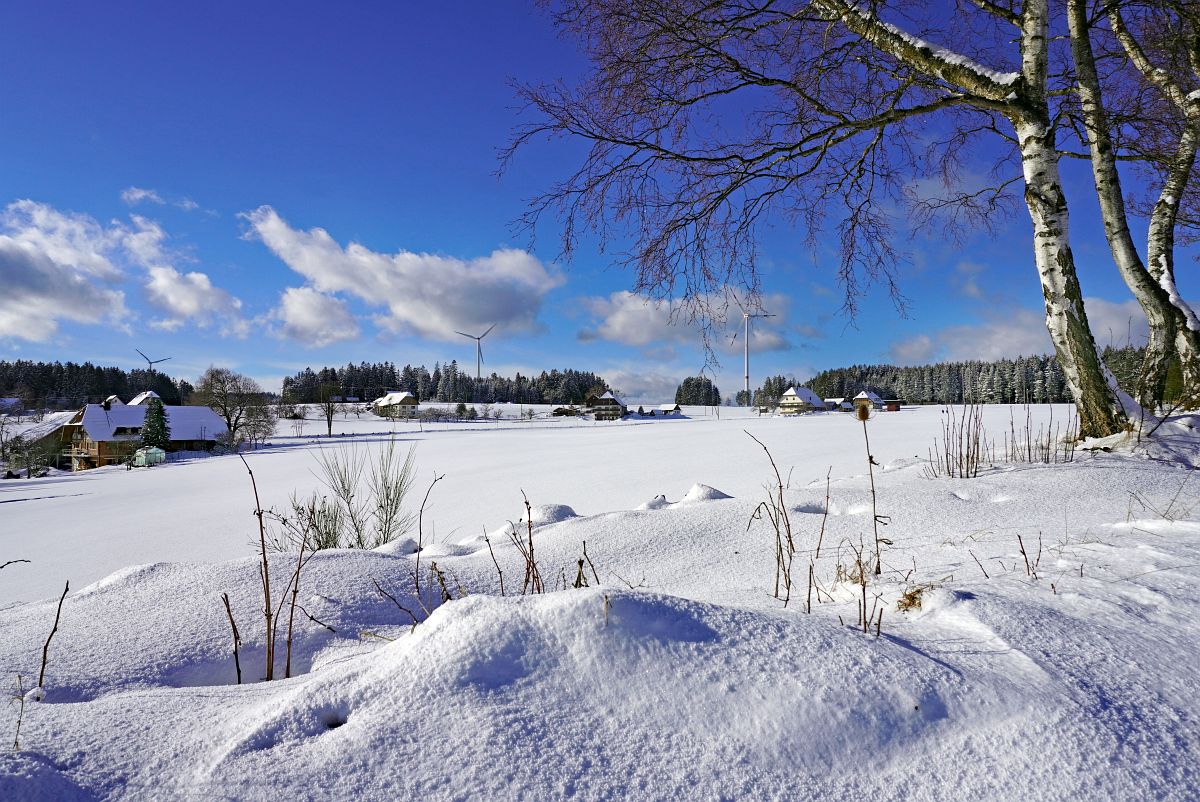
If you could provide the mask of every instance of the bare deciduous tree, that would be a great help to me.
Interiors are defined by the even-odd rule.
[[[564,0],[553,12],[559,29],[578,38],[593,65],[590,74],[574,89],[558,84],[525,87],[520,92],[540,119],[518,131],[503,159],[537,137],[584,139],[591,145],[579,169],[535,200],[523,222],[532,227],[549,210],[563,218],[563,252],[569,257],[586,228],[606,243],[629,231],[634,243],[624,260],[637,271],[636,289],[652,295],[678,297],[690,315],[711,322],[713,303],[728,302],[732,286],[755,301],[760,289],[756,257],[759,227],[777,217],[803,225],[813,243],[831,216],[838,235],[846,310],[852,313],[865,286],[880,281],[902,304],[895,278],[899,261],[890,209],[899,204],[918,212],[936,207],[984,223],[1005,202],[1007,189],[1023,182],[1025,206],[1033,225],[1033,253],[1045,301],[1046,325],[1080,417],[1081,435],[1098,437],[1122,430],[1126,418],[1099,359],[1085,311],[1070,244],[1067,199],[1059,173],[1058,118],[1067,80],[1051,69],[1050,0],[971,0],[946,20],[941,10],[893,2],[857,3],[852,0],[763,0],[733,4],[680,0]],[[985,158],[997,144],[1004,150],[991,186],[953,190],[947,199],[914,198],[910,189],[917,180],[940,174],[953,186],[967,160]]]
[[[263,391],[256,381],[247,376],[235,372],[226,368],[209,367],[199,379],[193,397],[195,402],[211,408],[222,417],[228,427],[230,442],[237,444],[244,434],[242,430],[246,422],[248,411],[263,399]]]

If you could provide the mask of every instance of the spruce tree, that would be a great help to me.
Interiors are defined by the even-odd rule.
[[[166,419],[165,410],[161,400],[152,397],[147,404],[144,421],[141,431],[142,441],[145,446],[152,446],[166,450],[170,441],[170,431]]]

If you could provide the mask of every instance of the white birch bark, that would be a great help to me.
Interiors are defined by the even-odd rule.
[[[1090,38],[1086,0],[1068,0],[1068,23],[1084,127],[1087,135],[1091,165],[1106,237],[1117,269],[1147,317],[1149,336],[1137,397],[1144,408],[1152,409],[1161,396],[1173,347],[1188,368],[1187,374],[1195,374],[1200,355],[1200,342],[1195,331],[1188,331],[1186,315],[1172,300],[1170,293],[1147,266],[1137,249],[1130,231],[1116,158]],[[1173,251],[1168,240],[1173,237],[1173,214],[1169,220],[1156,208],[1160,223],[1150,231],[1151,244],[1156,240],[1168,246],[1166,253]],[[1164,255],[1151,245],[1147,251],[1152,265]],[[1175,205],[1162,202],[1174,199],[1166,194],[1158,204],[1168,215]],[[1194,139],[1191,151],[1194,160]]]

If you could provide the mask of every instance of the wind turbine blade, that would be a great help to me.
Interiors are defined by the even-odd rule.
[[[136,351],[145,359],[149,362],[150,362],[149,357],[148,357],[142,352],[140,350],[135,348],[135,352]]]
[[[483,334],[479,336],[479,340],[485,337],[495,328],[497,324],[494,324],[488,328]]]
[[[474,335],[467,334],[463,332],[455,330],[455,334],[456,332],[462,336],[467,337],[472,339],[476,339]]]

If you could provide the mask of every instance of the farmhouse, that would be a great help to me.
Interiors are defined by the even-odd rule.
[[[682,414],[681,408],[679,404],[663,404],[658,406],[657,412],[663,416],[680,415]]]
[[[810,389],[806,387],[791,387],[781,397],[778,409],[780,413],[786,415],[797,414],[825,408],[825,402]]]
[[[609,390],[601,395],[591,395],[587,397],[586,402],[587,411],[595,416],[595,420],[616,420],[628,414],[627,406]]]
[[[883,409],[884,405],[883,399],[872,391],[865,389],[853,398],[854,407],[867,406],[877,410]]]
[[[375,413],[384,417],[408,417],[415,413],[418,407],[418,401],[415,395],[408,391],[389,391],[388,393],[372,402],[372,408]]]
[[[59,455],[58,463],[68,463],[73,471],[126,462],[141,445],[141,433],[147,406],[117,403],[89,404],[69,417],[56,421],[54,426],[40,432],[39,443],[42,447]],[[228,432],[224,422],[211,408],[196,406],[165,406],[164,411],[170,434],[170,451],[210,450],[219,438]]]
[[[147,390],[140,393],[132,398],[128,405],[131,406],[143,406],[147,404],[150,399],[157,399],[161,401],[161,397],[154,391]],[[120,399],[110,395],[109,401],[115,398],[117,403],[120,404]]]

